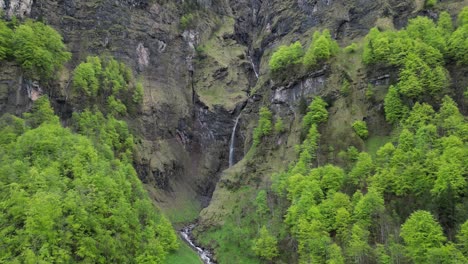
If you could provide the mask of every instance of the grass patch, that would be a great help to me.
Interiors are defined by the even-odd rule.
[[[366,150],[374,159],[376,154],[376,153],[380,147],[391,141],[391,136],[371,136],[366,142]]]
[[[247,206],[254,198],[256,194],[254,189],[250,187],[244,187],[234,192],[229,192],[230,202],[226,201],[224,205],[232,209],[222,225],[196,234],[201,244],[212,247],[219,263],[232,263],[255,264],[259,264],[260,262],[251,249],[251,242],[255,235],[258,227],[255,223],[255,213],[254,208]],[[246,214],[241,216],[241,211]]]
[[[168,264],[203,264],[203,263],[200,259],[197,253],[191,248],[183,241],[179,237],[179,242],[180,246],[179,249],[173,252],[169,255],[167,257],[165,263]]]
[[[164,211],[165,215],[168,217],[172,224],[179,225],[188,223],[192,222],[196,220],[201,209],[200,203],[194,199],[190,200],[191,199],[185,199],[182,201],[177,203],[176,206],[168,208]]]

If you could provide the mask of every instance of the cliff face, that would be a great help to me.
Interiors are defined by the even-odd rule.
[[[161,205],[170,207],[173,199],[210,198],[221,173],[228,165],[228,148],[235,119],[242,112],[239,129],[236,134],[235,159],[239,160],[250,147],[250,133],[256,121],[258,105],[271,104],[274,115],[284,117],[292,129],[302,100],[307,102],[312,95],[321,94],[329,103],[339,102],[332,107],[332,114],[347,105],[354,104],[359,106],[357,111],[347,113],[340,117],[346,119],[353,115],[371,118],[370,126],[383,127],[381,103],[374,105],[363,104],[363,89],[369,80],[376,83],[388,83],[395,75],[386,69],[368,73],[357,67],[351,70],[327,68],[283,82],[270,80],[268,73],[268,58],[279,45],[299,40],[307,46],[314,31],[328,28],[336,39],[344,45],[365,35],[372,26],[401,28],[409,17],[417,15],[424,1],[398,0],[299,0],[295,1],[225,0],[171,1],[155,0],[80,1],[72,0],[50,1],[17,0],[13,1],[0,1],[0,6],[8,16],[29,17],[44,21],[61,32],[74,57],[60,74],[60,80],[54,83],[36,84],[23,79],[17,65],[1,64],[0,97],[0,111],[19,114],[27,109],[37,94],[45,93],[50,95],[57,111],[65,123],[73,112],[82,110],[80,103],[68,100],[69,84],[72,69],[89,55],[111,55],[125,62],[142,78],[145,90],[143,108],[134,116],[128,117],[128,122],[141,141],[134,161],[141,178]],[[351,72],[357,76],[353,85],[356,89],[352,101],[341,101],[337,92],[343,72]],[[290,142],[284,136],[272,145],[285,145],[283,152],[277,157],[285,163],[289,158],[297,131],[291,131]],[[327,127],[330,141],[342,137],[346,131],[337,131],[331,122]],[[193,13],[196,17],[185,29],[180,26],[182,16]]]

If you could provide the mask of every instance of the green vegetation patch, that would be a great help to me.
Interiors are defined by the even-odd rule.
[[[63,64],[71,58],[71,53],[67,52],[61,35],[51,27],[39,22],[28,20],[24,24],[19,24],[14,21],[10,22],[6,22],[0,19],[0,60],[13,60],[19,63],[28,77],[35,79],[47,80],[52,78],[56,72],[61,68]]]
[[[154,206],[142,186],[132,165],[131,157],[125,154],[134,146],[126,124],[100,116],[96,118],[89,112],[78,116],[79,130],[83,135],[73,133],[70,129],[62,127],[46,99],[42,97],[36,101],[32,112],[25,115],[25,119],[7,115],[1,117],[0,146],[3,151],[0,157],[0,207],[2,211],[0,215],[0,262],[15,263],[75,263],[79,262],[96,263],[114,262],[119,263],[163,263],[168,252],[178,247],[177,238],[170,223]]]

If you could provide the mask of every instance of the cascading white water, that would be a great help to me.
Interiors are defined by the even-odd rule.
[[[241,116],[241,114],[239,114],[235,121],[231,136],[229,152],[229,167],[231,167],[234,165],[235,159],[234,161],[235,149],[235,137],[236,131],[238,124],[238,122]]]
[[[197,253],[200,257],[204,264],[214,264],[213,260],[212,259],[212,254],[208,251],[196,246],[192,240],[191,235],[192,230],[195,228],[195,224],[191,224],[191,225],[184,227],[180,232],[180,233],[182,237]]]
[[[248,56],[249,59],[253,69],[255,75],[258,80],[259,76],[259,75],[257,71],[254,63],[251,56]]]

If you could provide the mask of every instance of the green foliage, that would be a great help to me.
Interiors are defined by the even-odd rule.
[[[57,116],[55,116],[54,112],[47,97],[43,96],[34,102],[32,107],[31,112],[24,114],[25,121],[30,127],[34,128],[38,127],[41,123],[53,123],[58,124],[59,120]]]
[[[255,202],[257,215],[261,218],[265,217],[270,211],[267,201],[267,192],[264,190],[260,190],[262,191],[259,191],[256,197]]]
[[[350,93],[350,89],[351,85],[347,79],[344,79],[342,85],[341,84],[341,89],[340,91],[343,96],[348,96]]]
[[[111,58],[102,59],[96,56],[88,56],[85,62],[80,63],[75,69],[73,77],[74,97],[86,98],[88,102],[92,105],[93,103],[103,111],[109,113],[116,115],[125,115],[128,108],[141,104],[143,99],[143,84],[139,81],[135,81],[131,69],[123,63]]]
[[[446,38],[450,36],[453,32],[454,28],[453,24],[452,19],[449,13],[445,11],[444,11],[439,14],[439,18],[437,23],[437,27],[439,31],[441,31],[443,36]]]
[[[453,58],[461,64],[467,65],[468,63],[468,41],[467,43],[468,35],[468,23],[464,23],[464,24],[456,29],[450,37],[448,41],[448,52],[452,58]]]
[[[395,123],[402,119],[402,118],[406,116],[409,111],[409,108],[405,105],[404,105],[402,100],[401,99],[397,89],[393,86],[390,86],[389,90],[386,96],[385,95],[384,104],[385,114],[386,120],[390,122],[391,123]]]
[[[373,86],[372,84],[368,84],[367,89],[366,87],[366,92],[365,94],[367,99],[370,100],[371,100],[374,95]]]
[[[459,232],[457,236],[457,241],[462,253],[466,256],[468,255],[468,220],[462,224]]]
[[[144,92],[144,90],[142,82],[137,82],[135,87],[135,91],[132,98],[134,103],[137,104],[142,104],[143,100]]]
[[[256,255],[267,260],[271,260],[277,256],[278,256],[277,241],[275,237],[271,235],[265,225],[260,230],[259,236],[255,241],[254,239],[252,250],[254,251]]]
[[[13,30],[8,27],[8,25],[5,21],[1,20],[0,21],[0,60],[2,60],[7,59],[7,58],[12,56],[13,49],[12,42],[13,34],[14,34]]]
[[[327,60],[333,56],[337,53],[339,49],[338,45],[335,40],[332,39],[329,30],[325,29],[321,34],[318,30],[314,33],[311,45],[309,47],[304,56],[303,63],[306,67],[310,68],[316,66],[317,64]]]
[[[285,126],[282,119],[280,118],[282,117],[278,117],[276,120],[274,129],[277,134],[281,134],[285,132],[286,130]]]
[[[97,97],[100,84],[99,79],[102,73],[101,61],[99,57],[88,57],[86,62],[79,64],[75,69],[73,79],[73,86],[77,89],[81,89],[84,94],[89,97]]]
[[[111,96],[109,96],[107,101],[109,109],[110,109],[110,113],[117,116],[118,115],[123,115],[126,113],[127,109],[125,105],[120,100],[115,98],[112,94]]]
[[[435,6],[437,4],[437,0],[426,0],[425,5],[427,8],[431,8]]]
[[[111,116],[106,118],[101,112],[97,111],[94,113],[88,110],[86,110],[81,113],[73,113],[73,119],[74,129],[79,133],[85,135],[90,138],[96,143],[96,147],[104,154],[108,157],[112,157],[115,155],[122,159],[131,160],[134,141],[127,124],[123,121],[118,120]]]
[[[180,28],[183,30],[190,28],[193,24],[194,20],[194,15],[192,13],[188,13],[183,15],[180,20]]]
[[[457,20],[458,26],[461,27],[462,27],[468,24],[468,7],[465,6],[459,14]]]
[[[30,77],[47,79],[51,78],[56,71],[67,61],[71,58],[71,54],[67,52],[64,44],[63,44],[61,35],[51,27],[39,22],[26,21],[26,23],[17,27],[12,37],[12,41],[13,53],[16,60]]]
[[[177,238],[169,222],[154,207],[137,176],[130,159],[116,159],[104,151],[109,148],[102,135],[94,135],[94,131],[86,130],[95,140],[94,145],[90,139],[82,135],[73,134],[70,130],[60,126],[57,117],[53,117],[48,101],[43,97],[36,101],[32,112],[27,117],[27,122],[34,127],[26,130],[18,118],[8,121],[8,128],[2,128],[16,133],[16,139],[2,142],[0,148],[6,151],[1,153],[0,166],[0,202],[2,209],[0,216],[0,262],[11,263],[103,263],[107,262],[124,263],[164,263],[165,257],[170,250],[177,248]],[[101,133],[111,133],[107,129],[102,128]],[[92,124],[99,129],[102,123]]]
[[[290,66],[301,63],[304,52],[301,43],[298,41],[288,46],[283,45],[279,47],[277,51],[274,52],[269,62],[269,66],[271,71],[275,73],[286,70]]]
[[[254,146],[257,146],[260,142],[262,138],[263,137],[267,136],[271,133],[272,129],[272,114],[267,107],[261,107],[259,115],[259,119],[257,127],[254,129],[253,134],[253,142]]]
[[[357,51],[358,47],[356,43],[353,43],[348,46],[344,48],[344,51],[347,53],[355,53]]]
[[[364,152],[363,152],[358,155],[357,161],[355,165],[349,173],[349,179],[351,183],[357,186],[364,187],[366,179],[370,177],[372,173],[374,168],[374,164],[373,163],[372,158],[368,153]]]
[[[434,248],[439,248],[446,239],[439,224],[434,219],[430,213],[426,211],[416,211],[408,218],[402,226],[400,235],[403,239],[406,245],[406,250],[408,255],[416,264],[421,263],[428,263],[428,251]]]
[[[328,118],[328,112],[326,108],[328,104],[320,97],[315,97],[309,106],[307,114],[304,117],[302,123],[303,131],[307,132],[312,124],[319,124],[325,122]]]
[[[361,120],[356,120],[358,121],[353,122],[352,126],[356,134],[363,139],[366,139],[368,136],[368,131],[366,122]]]

